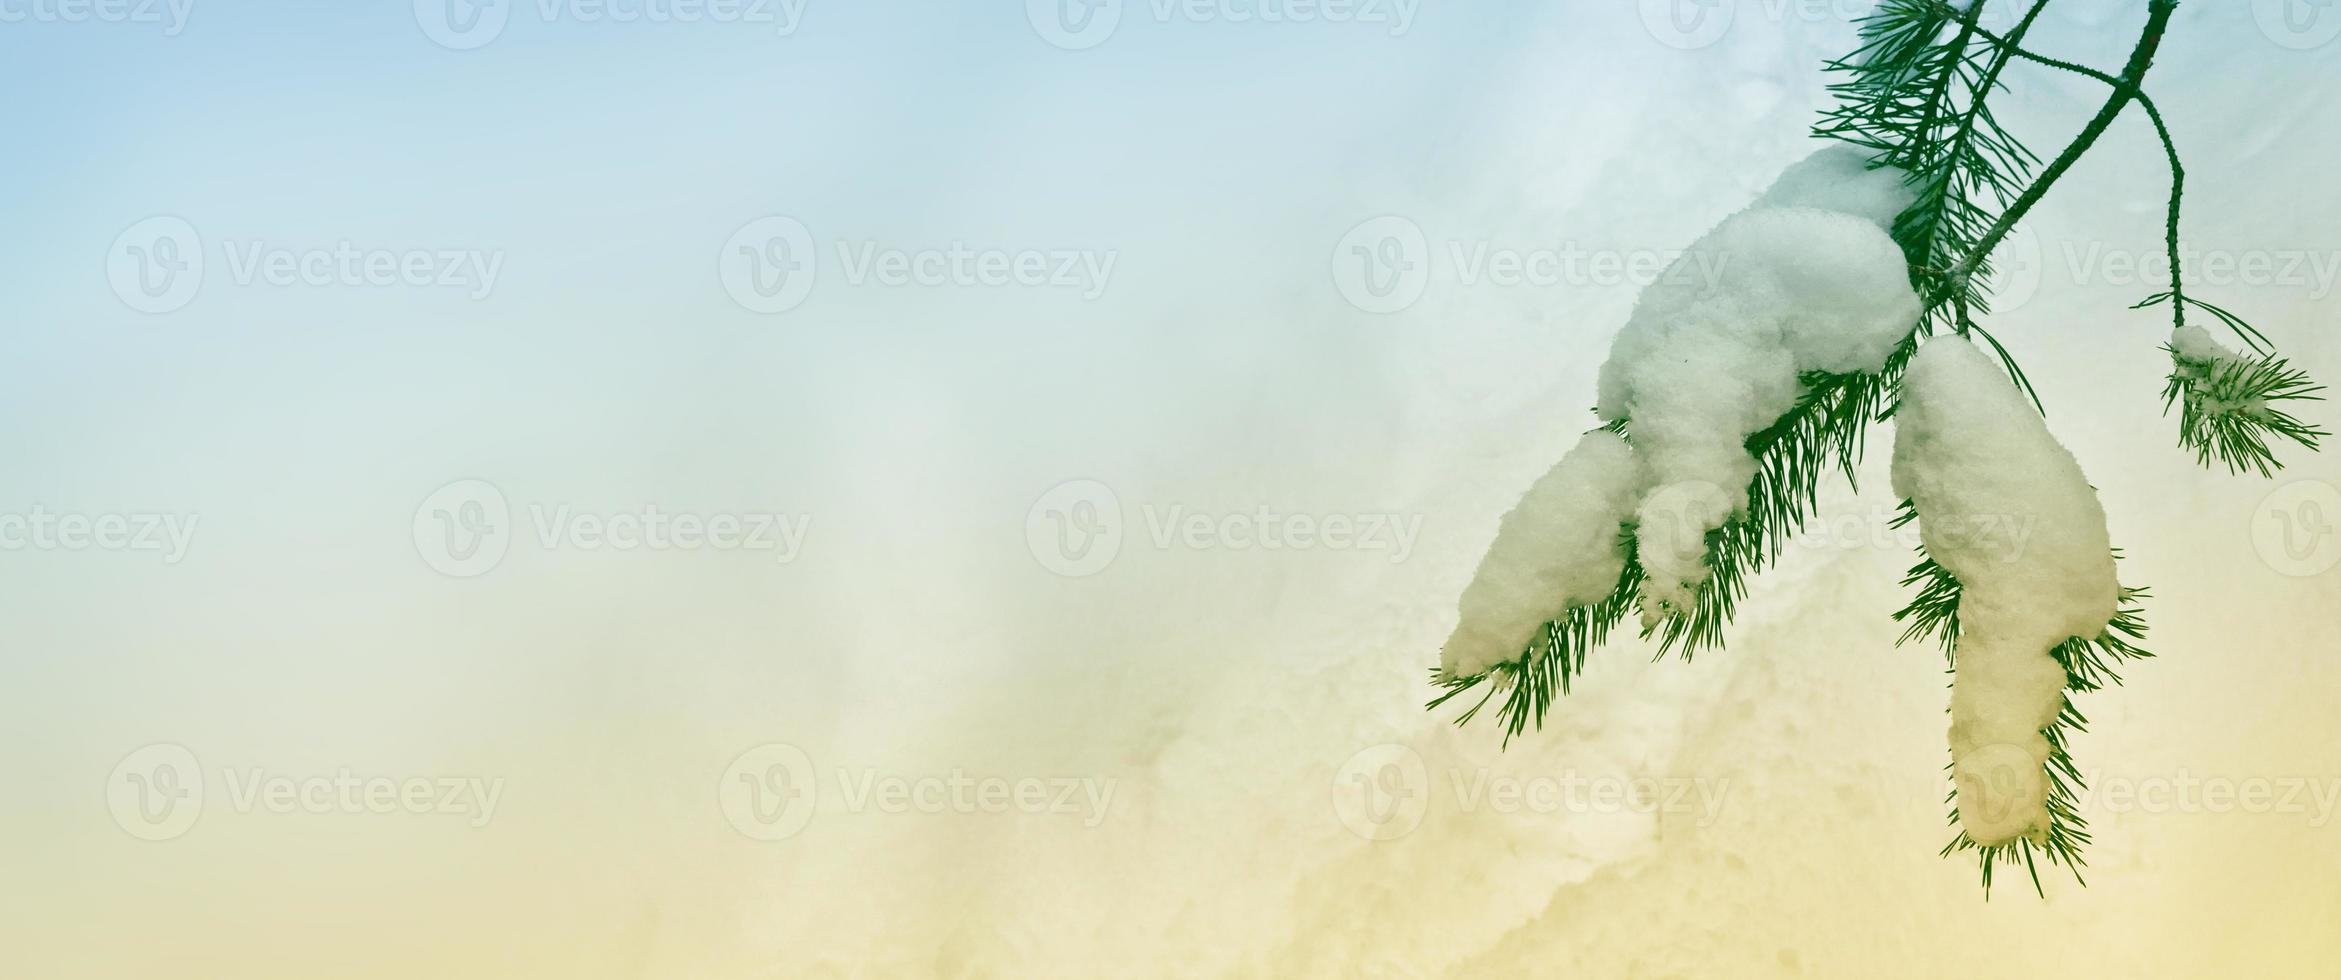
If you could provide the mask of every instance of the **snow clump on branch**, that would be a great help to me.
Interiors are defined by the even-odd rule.
[[[1627,440],[1607,431],[1591,432],[1507,514],[1461,603],[1461,620],[1442,653],[1442,674],[1468,677],[1524,655],[1544,622],[1610,595],[1624,567],[1620,530],[1629,527],[1644,571],[1643,618],[1646,626],[1670,611],[1687,609],[1708,577],[1706,536],[1744,510],[1759,465],[1747,442],[1791,413],[1805,393],[1805,373],[1879,373],[1922,314],[1902,252],[1888,233],[1895,218],[1915,200],[1898,169],[1870,169],[1860,149],[1835,143],[1791,167],[1753,204],[1709,232],[1643,293],[1601,371],[1597,415],[1627,428]]]
[[[1922,346],[1909,365],[1896,418],[1892,475],[1895,492],[1913,502],[1927,555],[1961,585],[1949,738],[1960,821],[1969,838],[1984,847],[2047,833],[2052,746],[2044,734],[2063,709],[2068,675],[2051,652],[2069,639],[2100,637],[2117,611],[2120,593],[2103,508],[2074,457],[2049,433],[2044,420],[2000,366],[1962,337],[1944,336]],[[1967,531],[1992,524],[2022,529],[2021,535],[1978,535]]]

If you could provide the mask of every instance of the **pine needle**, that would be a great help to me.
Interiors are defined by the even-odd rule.
[[[2145,589],[2123,588],[2115,615],[2098,637],[2068,639],[2049,652],[2066,673],[2066,695],[2055,722],[2041,732],[2050,745],[2048,811],[2051,825],[2037,838],[2022,838],[1988,846],[1979,845],[1961,829],[1940,854],[1976,852],[1982,883],[1988,896],[1997,867],[2020,859],[2037,893],[2043,893],[2035,858],[2066,867],[2082,885],[2083,851],[2091,839],[2078,802],[2086,789],[2085,778],[2069,752],[2069,736],[2087,729],[2087,720],[2075,704],[2073,695],[2094,692],[2121,683],[2120,666],[2153,656],[2139,645],[2147,630],[2139,601],[2149,597]],[[1898,645],[1919,639],[1937,639],[1946,655],[1946,672],[1955,670],[1961,588],[1957,578],[1927,555],[1923,544],[1919,549],[1920,561],[1904,579],[1905,586],[1917,586],[1917,595],[1893,618],[1908,625]],[[1902,527],[1917,517],[1913,504],[1906,500],[1893,526]],[[1949,826],[1959,827],[1955,788],[1946,798]]]

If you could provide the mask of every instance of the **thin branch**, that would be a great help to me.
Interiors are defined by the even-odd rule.
[[[2121,76],[2124,81],[2084,129],[2011,206],[1966,259],[1950,275],[1951,282],[1961,281],[1972,275],[2015,226],[2079,160],[2109,128],[2125,107],[2139,96],[2139,84],[2149,69],[2168,23],[2177,5],[2177,0],[2149,0],[2149,18]]]
[[[2174,327],[2185,327],[2185,299],[2179,241],[2186,172],[2165,119],[2154,101],[2136,82],[2121,79],[2087,66],[2038,54],[2020,47],[2023,31],[2022,26],[2005,38],[1978,26],[1976,33],[1999,47],[2004,56],[2011,56],[2097,80],[2120,92],[2126,91],[2148,115],[2164,148],[2171,176],[2171,186],[2166,223],[2166,249],[2172,277],[2172,291],[2179,301],[2173,304]]]
[[[1988,97],[1998,84],[1998,79],[2015,53],[2014,47],[2029,31],[2051,0],[2037,0],[2011,31],[2009,37],[1975,88],[1973,97],[1953,138],[1953,143],[1944,157],[1954,161],[1962,159],[1973,139],[1979,115],[1985,110]],[[1985,4],[1979,0],[1970,8],[1967,26],[1971,32],[1983,34],[1987,39],[1994,36],[1976,22]],[[1941,227],[1940,223],[1929,229],[1929,237],[1923,242],[1924,254],[1930,254],[1939,236]],[[1961,309],[1961,323],[1965,322],[1966,313]]]

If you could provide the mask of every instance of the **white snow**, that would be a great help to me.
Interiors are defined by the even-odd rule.
[[[1599,430],[1589,433],[1529,490],[1517,506],[1503,518],[1495,541],[1460,600],[1461,621],[1442,651],[1442,669],[1451,676],[1470,676],[1519,657],[1545,622],[1557,618],[1571,606],[1600,601],[1615,587],[1625,561],[1617,539],[1644,485],[1644,469],[1630,446],[1616,434]]]
[[[1443,671],[1466,676],[1519,656],[1540,626],[1571,607],[1607,596],[1623,563],[1614,538],[1622,524],[1632,523],[1646,579],[1642,607],[1645,622],[1689,603],[1706,577],[1706,535],[1744,507],[1757,464],[1744,442],[1791,410],[1802,393],[1802,372],[1877,372],[1922,312],[1901,252],[1886,230],[1913,198],[1897,170],[1870,171],[1857,148],[1834,143],[1789,168],[1756,202],[1709,232],[1643,293],[1601,371],[1597,410],[1604,419],[1631,419],[1632,446],[1612,435],[1591,435],[1544,477],[1506,519],[1461,602],[1459,625],[1442,653]]]
[[[2237,359],[2235,353],[2218,343],[2204,326],[2188,324],[2174,329],[2170,342],[2171,347],[2177,357],[2190,361],[2216,363]]]
[[[1729,218],[1694,245],[1671,272],[1645,290],[1602,370],[1598,410],[1606,419],[1630,418],[1632,439],[1653,473],[1654,487],[1637,513],[1639,556],[1649,576],[1642,605],[1645,623],[1689,603],[1708,575],[1705,537],[1747,504],[1747,488],[1758,467],[1744,442],[1795,407],[1803,371],[1876,372],[1922,312],[1901,252],[1885,230],[1912,198],[1896,170],[1867,171],[1855,148],[1833,144],[1789,169],[1753,206]],[[1701,268],[1721,270],[1710,278],[1693,273]]]
[[[1895,416],[1894,491],[1915,503],[1927,552],[1962,584],[1949,736],[1962,826],[1978,844],[1997,844],[2046,830],[2049,745],[2040,731],[2052,723],[2062,704],[2065,675],[2049,652],[2070,637],[2096,637],[2115,613],[2119,590],[2103,510],[2075,458],[2051,436],[2044,421],[1999,365],[1963,338],[1946,336],[1923,345],[1908,367],[1901,404]]]
[[[2267,405],[2264,399],[2249,398],[2232,401],[2215,397],[2213,379],[2228,365],[2251,362],[2250,358],[2219,343],[2207,329],[2194,323],[2174,329],[2169,344],[2174,356],[2174,373],[2184,383],[2193,410],[2209,415],[2233,414],[2266,417]]]
[[[1915,192],[1904,183],[1905,173],[1897,168],[1869,169],[1867,151],[1844,143],[1834,142],[1787,169],[1755,203],[1755,207],[1807,207],[1849,214],[1870,220],[1882,230],[1890,231],[1895,218],[1915,201]]]

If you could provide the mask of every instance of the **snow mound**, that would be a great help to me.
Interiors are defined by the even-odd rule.
[[[2175,356],[2186,361],[2216,364],[2240,359],[2237,355],[2216,340],[2207,329],[2199,325],[2187,324],[2175,328],[2169,343]]]
[[[1869,220],[1883,231],[1890,231],[1896,218],[1916,201],[1916,192],[1905,184],[1905,172],[1897,168],[1870,169],[1867,152],[1850,144],[1834,143],[1788,168],[1756,202],[1754,206],[1779,208],[1804,207],[1847,214]]]
[[[1949,736],[1962,825],[1971,839],[1987,846],[2046,831],[2049,745],[2043,733],[2062,707],[2066,677],[2050,651],[2070,637],[2098,637],[2116,612],[2119,593],[2104,512],[2075,458],[2050,435],[2045,422],[1998,364],[1961,337],[1944,337],[1925,344],[1910,362],[1895,420],[1893,489],[1915,504],[1927,553],[1962,584]]]
[[[1902,253],[1885,229],[1911,198],[1898,170],[1867,171],[1856,149],[1831,146],[1793,167],[1751,207],[1729,218],[1695,244],[1668,274],[1644,292],[1601,372],[1598,412],[1606,419],[1630,419],[1633,443],[1649,463],[1656,489],[1637,515],[1639,556],[1649,575],[1642,608],[1646,624],[1672,609],[1687,608],[1706,577],[1706,536],[1747,506],[1747,489],[1759,466],[1745,442],[1792,410],[1805,390],[1799,379],[1805,372],[1875,373],[1923,312]],[[1704,278],[1696,269],[1721,270]]]
[[[1631,523],[1646,578],[1641,607],[1645,624],[1691,603],[1708,576],[1706,537],[1748,506],[1748,487],[1759,469],[1746,441],[1794,409],[1804,391],[1805,372],[1875,373],[1922,314],[1901,250],[1887,232],[1894,218],[1914,200],[1897,169],[1870,170],[1860,150],[1834,143],[1788,169],[1758,200],[1705,235],[1643,292],[1600,372],[1597,413],[1607,421],[1630,420],[1631,445],[1611,434],[1589,435],[1509,513],[1461,603],[1461,621],[1441,656],[1445,673],[1465,677],[1519,656],[1543,622],[1608,594],[1622,568],[1618,528]]]
[[[1629,519],[1644,484],[1644,467],[1624,439],[1606,430],[1590,432],[1529,490],[1517,506],[1503,518],[1495,541],[1460,600],[1461,621],[1442,652],[1442,669],[1451,676],[1470,676],[1519,657],[1545,622],[1558,618],[1572,606],[1598,602],[1614,589],[1625,565],[1618,543],[1621,525]]]

